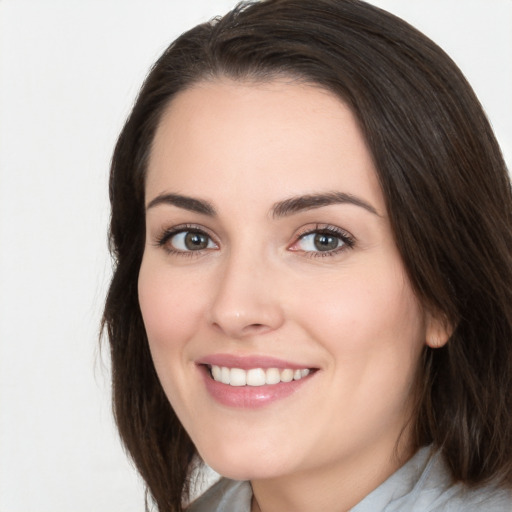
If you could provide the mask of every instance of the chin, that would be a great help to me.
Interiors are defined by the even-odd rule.
[[[209,450],[204,453],[199,452],[203,460],[215,471],[224,477],[236,480],[250,480],[274,478],[282,475],[286,473],[286,469],[283,465],[278,463],[273,457],[269,457],[267,450],[252,455],[247,453],[247,450],[229,450],[229,453],[223,453],[220,448],[215,450]]]
[[[262,480],[274,478],[282,474],[278,471],[272,471],[267,468],[258,468],[249,463],[240,464],[239,461],[235,463],[231,463],[227,461],[223,461],[218,464],[214,462],[205,461],[211,468],[222,476],[233,480],[244,481]]]

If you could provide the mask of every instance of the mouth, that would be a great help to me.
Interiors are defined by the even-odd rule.
[[[300,380],[308,376],[315,369],[305,368],[300,369],[284,368],[254,368],[246,369],[214,365],[206,365],[209,371],[210,377],[215,381],[229,386],[238,387],[246,386],[255,387],[277,385],[281,383],[288,383]]]
[[[319,368],[309,367],[303,363],[293,362],[260,355],[245,356],[230,354],[214,354],[202,358],[196,362],[207,391],[216,402],[229,407],[249,409],[259,408],[290,397],[306,387],[310,388],[309,382],[313,382]]]

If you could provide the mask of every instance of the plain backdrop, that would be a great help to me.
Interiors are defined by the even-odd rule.
[[[122,449],[111,418],[109,382],[108,349],[101,354],[98,347],[98,327],[110,271],[106,239],[108,216],[107,180],[110,155],[118,133],[150,65],[175,37],[193,25],[225,12],[235,4],[229,0],[0,0],[0,512],[89,512],[142,511],[144,507],[143,486]],[[461,67],[478,94],[493,125],[510,167],[512,160],[512,0],[372,0],[409,21],[441,45]]]

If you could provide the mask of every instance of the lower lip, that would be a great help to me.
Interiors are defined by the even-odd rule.
[[[293,394],[312,377],[312,373],[298,380],[294,380],[290,382],[282,382],[274,385],[252,386],[232,386],[216,381],[211,377],[209,369],[205,366],[201,364],[200,368],[206,387],[211,396],[219,403],[226,406],[240,408],[259,408],[288,397]]]

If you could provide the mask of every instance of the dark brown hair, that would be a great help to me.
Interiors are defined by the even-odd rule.
[[[415,423],[415,440],[417,447],[432,443],[442,451],[455,480],[477,485],[491,480],[512,485],[512,202],[510,182],[500,150],[481,106],[459,69],[439,47],[404,21],[359,0],[270,0],[239,6],[224,17],[195,27],[172,43],[151,70],[116,145],[111,167],[110,196],[112,210],[110,240],[115,266],[104,313],[104,322],[110,342],[113,373],[114,412],[121,438],[147,484],[150,494],[160,511],[181,511],[195,450],[163,392],[154,369],[138,303],[137,282],[145,240],[144,175],[153,137],[164,109],[175,94],[197,82],[224,76],[236,80],[269,80],[282,75],[322,86],[340,97],[355,113],[373,156],[397,244],[414,290],[427,310],[442,316],[453,331],[450,341],[441,349],[424,348],[420,396]]]

